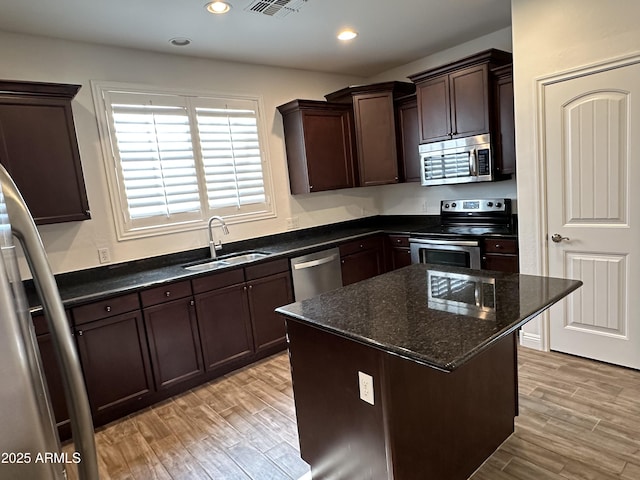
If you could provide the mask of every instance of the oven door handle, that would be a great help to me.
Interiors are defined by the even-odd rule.
[[[447,240],[437,240],[414,238],[410,238],[408,243],[414,243],[428,245],[439,245],[460,246],[464,246],[475,247],[479,246],[479,242],[475,240],[453,240],[455,241]]]

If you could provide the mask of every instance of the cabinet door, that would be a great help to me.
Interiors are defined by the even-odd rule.
[[[353,95],[353,105],[355,117],[359,176],[359,186],[367,186],[394,183],[398,183],[398,171],[393,96],[391,92],[382,92],[378,93]]]
[[[51,338],[51,333],[36,336],[42,362],[42,367],[45,375],[46,381],[60,439],[65,440],[71,437],[71,431],[70,420],[65,397],[62,378],[55,354],[53,344]]]
[[[518,255],[496,254],[487,254],[482,257],[483,262],[482,269],[500,271],[510,273],[519,273],[519,262]]]
[[[498,78],[496,82],[496,99],[498,112],[499,132],[499,138],[496,143],[498,146],[498,157],[497,171],[502,174],[514,174],[516,162],[515,141],[515,128],[513,87],[512,76],[509,68],[509,73]]]
[[[378,237],[373,237],[363,241],[351,242],[340,247],[341,251],[341,267],[343,283],[344,286],[379,275],[384,272],[384,257],[383,252],[382,239]],[[342,252],[353,252],[346,254]]]
[[[251,325],[246,285],[240,284],[200,294],[195,296],[197,314],[206,371],[208,371],[223,367],[227,364],[249,358],[253,355],[253,339],[251,333]]]
[[[7,169],[21,192],[37,224],[42,224],[89,219],[90,215],[70,103],[71,99],[39,97],[35,98],[23,97],[15,97],[9,94],[2,94],[0,98],[0,160]]]
[[[253,329],[255,350],[258,354],[264,351],[271,353],[286,347],[286,331],[283,317],[275,313],[276,308],[293,302],[291,275],[288,271],[251,281],[248,286],[250,307]]]
[[[146,337],[142,317],[139,311],[135,311],[84,324],[76,330],[76,337],[90,402],[97,423],[103,423],[136,410],[154,390]]]
[[[490,129],[489,118],[489,98],[488,69],[487,65],[480,65],[461,70],[450,74],[450,86],[452,134],[452,138],[464,137],[481,134],[488,133]]]
[[[421,180],[420,171],[420,158],[418,150],[418,146],[420,142],[420,131],[418,121],[418,116],[417,101],[415,96],[410,100],[399,103],[396,108],[398,156],[400,167],[402,168],[401,177],[404,182],[418,182]]]
[[[355,186],[353,170],[352,129],[350,112],[346,111],[326,110],[328,111],[315,110],[302,112],[304,144],[306,160],[306,167],[308,171],[309,192],[315,192],[336,189],[347,188]]]
[[[193,299],[189,298],[183,298],[144,309],[144,319],[148,337],[151,360],[154,377],[158,390],[166,388],[204,373],[202,355]]]
[[[451,130],[450,104],[449,97],[449,79],[448,74],[419,83],[416,87],[419,110],[420,143],[425,143],[450,139]]]

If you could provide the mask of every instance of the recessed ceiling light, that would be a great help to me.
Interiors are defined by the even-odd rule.
[[[219,14],[223,14],[228,12],[231,8],[231,4],[221,1],[213,1],[206,4],[205,7],[210,13]]]
[[[183,47],[189,45],[191,42],[191,40],[185,37],[177,37],[169,40],[169,43],[174,46]]]
[[[353,30],[349,29],[345,29],[340,32],[337,36],[338,39],[344,41],[351,40],[358,36],[358,33]]]

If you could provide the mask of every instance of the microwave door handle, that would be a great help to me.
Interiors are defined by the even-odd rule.
[[[475,148],[470,151],[469,161],[470,175],[473,176],[477,176],[477,170],[478,172],[477,164],[478,166],[477,156],[477,152]]]

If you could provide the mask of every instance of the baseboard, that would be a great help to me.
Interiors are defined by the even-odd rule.
[[[520,330],[519,337],[520,345],[526,347],[531,348],[537,350],[543,350],[542,341],[540,335],[527,332]]]

